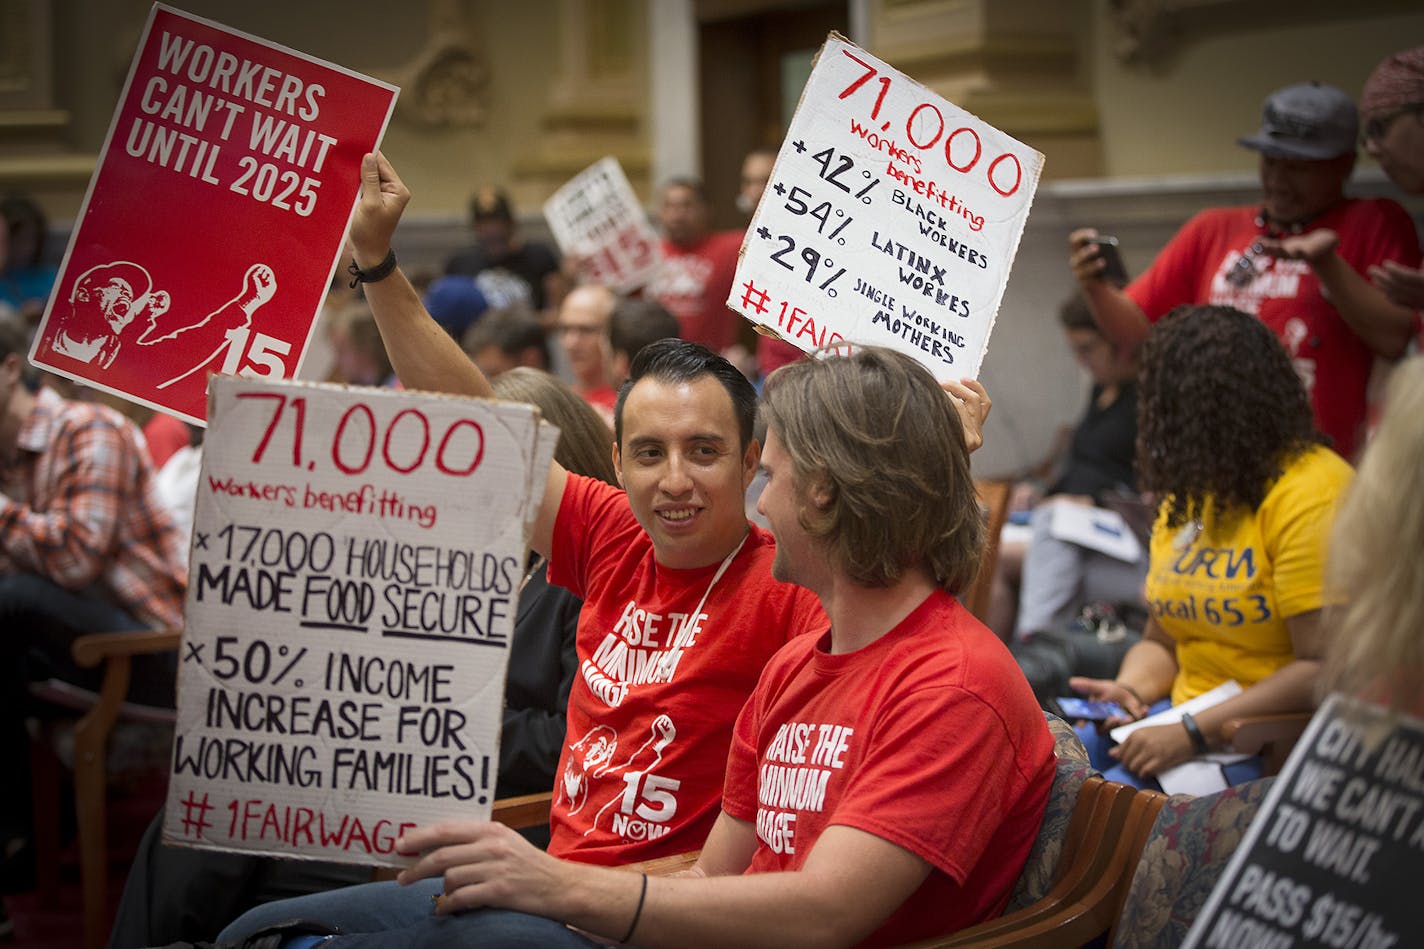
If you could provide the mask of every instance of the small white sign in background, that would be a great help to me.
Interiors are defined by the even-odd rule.
[[[977,375],[1042,170],[1044,156],[953,104],[834,33],[822,47],[775,164],[771,181],[747,232],[728,306],[803,350],[842,343],[883,345],[911,354],[941,380]]]
[[[487,819],[495,787],[505,667],[532,522],[558,432],[530,406],[385,390],[246,381],[216,376],[211,383],[210,423],[198,488],[179,676],[178,717],[164,835],[168,843],[365,863],[397,863],[393,842],[409,827],[447,818]]]
[[[543,210],[551,231],[562,252],[582,258],[593,279],[621,293],[631,292],[647,283],[656,273],[661,261],[660,242],[618,161],[612,157],[605,157],[570,179],[546,201]]]

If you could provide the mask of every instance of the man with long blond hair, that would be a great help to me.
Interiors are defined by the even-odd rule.
[[[484,945],[600,946],[606,938],[652,946],[754,944],[891,946],[953,931],[1001,914],[1039,828],[1054,771],[1053,744],[1029,687],[1002,642],[953,598],[976,574],[983,532],[958,416],[927,371],[904,355],[871,346],[845,357],[801,361],[772,374],[763,397],[768,429],[761,465],[769,477],[758,506],[776,538],[772,575],[815,593],[831,622],[827,633],[790,640],[768,663],[736,721],[719,815],[693,869],[677,878],[657,878],[560,859],[527,845],[499,823],[456,821],[418,828],[400,839],[401,852],[421,857],[399,877],[406,886],[439,882],[435,910],[396,925],[326,938],[326,947]],[[615,756],[600,751],[598,767],[626,757],[621,746]]]

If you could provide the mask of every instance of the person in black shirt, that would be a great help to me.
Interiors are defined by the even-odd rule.
[[[478,288],[491,308],[503,308],[523,304],[539,311],[558,306],[566,289],[556,254],[547,245],[519,237],[508,197],[501,191],[491,188],[482,188],[471,201],[471,222],[477,243],[451,256],[444,267],[446,275],[466,275],[475,277]]]
[[[1027,514],[1033,532],[1029,542],[1001,542],[996,610],[991,625],[1003,639],[1020,638],[1038,630],[1060,630],[1090,601],[1138,601],[1146,564],[1145,552],[1131,564],[1053,535],[1053,517],[1057,502],[1102,506],[1106,496],[1135,497],[1135,455],[1137,395],[1135,362],[1106,339],[1097,328],[1082,297],[1075,295],[1061,307],[1059,317],[1075,359],[1091,374],[1092,386],[1085,412],[1066,441],[1066,449],[1055,452],[1037,471],[1038,476],[1023,480],[1016,489],[1009,509]]]

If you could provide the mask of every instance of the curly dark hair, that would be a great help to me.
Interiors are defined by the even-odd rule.
[[[1167,528],[1176,528],[1199,516],[1209,498],[1219,514],[1255,510],[1290,461],[1311,447],[1327,441],[1316,429],[1308,397],[1287,355],[1274,333],[1256,318],[1235,308],[1216,306],[1178,306],[1153,327],[1142,349],[1136,465],[1141,487],[1167,499]]]

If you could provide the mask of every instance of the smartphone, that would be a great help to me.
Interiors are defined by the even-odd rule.
[[[1131,719],[1131,717],[1119,704],[1112,702],[1086,700],[1078,697],[1058,697],[1056,701],[1067,719],[1104,720],[1115,718]]]
[[[1098,236],[1088,240],[1088,243],[1098,246],[1100,256],[1105,264],[1104,268],[1101,272],[1101,277],[1119,287],[1124,286],[1130,281],[1119,250],[1119,243],[1117,237],[1107,236]]]

